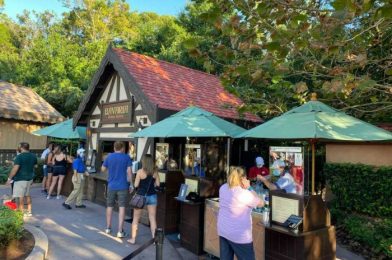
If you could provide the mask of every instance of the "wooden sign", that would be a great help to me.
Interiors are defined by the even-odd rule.
[[[132,117],[133,109],[132,102],[128,101],[119,101],[121,102],[104,103],[102,104],[101,108],[101,123],[107,124],[118,123],[132,123]]]

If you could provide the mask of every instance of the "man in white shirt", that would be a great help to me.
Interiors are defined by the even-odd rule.
[[[280,177],[275,183],[273,183],[263,176],[259,175],[257,175],[257,179],[261,181],[267,186],[269,190],[283,190],[287,193],[297,194],[296,184],[294,179],[290,172],[286,167],[284,162],[282,161],[281,161],[277,163],[277,166],[280,171],[281,172]]]
[[[43,161],[43,173],[42,188],[41,192],[46,194],[47,192],[46,186],[48,175],[48,170],[47,159],[49,154],[53,149],[53,147],[54,143],[50,142],[47,147],[43,152],[41,155],[40,159]]]

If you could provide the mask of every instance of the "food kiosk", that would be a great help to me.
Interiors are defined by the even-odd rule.
[[[275,147],[270,147],[270,177],[272,182],[275,182],[278,176],[283,173],[278,171],[280,168],[290,173],[296,185],[295,193],[287,193],[283,190],[275,190],[267,191],[264,186],[264,192],[260,193],[268,206],[261,209],[256,208],[251,212],[253,241],[256,259],[271,259],[275,260],[286,259],[335,259],[336,243],[334,227],[330,224],[330,214],[325,204],[320,195],[310,195],[306,190],[304,193],[304,179],[302,175],[305,163],[304,151],[302,147]],[[204,251],[219,258],[219,238],[217,234],[217,220],[219,209],[219,198],[206,199],[205,207],[204,236]],[[259,194],[259,189],[255,191]]]

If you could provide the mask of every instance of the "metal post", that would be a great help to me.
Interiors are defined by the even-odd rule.
[[[162,228],[157,228],[155,232],[155,236],[156,250],[156,260],[162,260],[163,258],[163,247],[164,237],[164,233]]]

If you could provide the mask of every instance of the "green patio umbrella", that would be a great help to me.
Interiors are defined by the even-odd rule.
[[[33,134],[41,136],[46,136],[58,138],[69,139],[86,139],[86,127],[79,127],[79,126],[74,129],[73,128],[73,121],[74,120],[70,119],[69,120],[46,127],[33,132]]]
[[[175,137],[233,137],[245,131],[243,128],[222,119],[209,112],[195,106],[191,106],[181,111],[134,134],[130,134],[134,137],[158,137],[162,138]]]
[[[314,95],[312,100],[301,106],[293,109],[252,129],[237,135],[237,138],[249,138],[307,140],[312,144],[312,193],[314,193],[315,157],[315,143],[319,141],[347,141],[351,142],[376,141],[392,141],[392,133],[355,118],[326,105],[321,102],[317,101]]]

